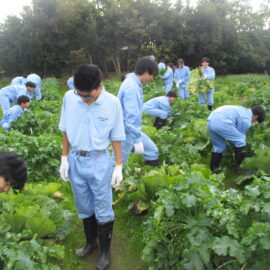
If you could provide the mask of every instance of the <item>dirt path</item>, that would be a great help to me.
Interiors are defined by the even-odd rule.
[[[112,262],[111,266],[108,270],[148,270],[143,264],[141,258],[141,253],[143,246],[141,242],[141,237],[138,233],[139,227],[137,223],[130,222],[130,218],[126,223],[121,217],[116,218],[111,246]],[[96,264],[99,258],[99,253],[96,251],[85,259],[85,270],[96,270]]]

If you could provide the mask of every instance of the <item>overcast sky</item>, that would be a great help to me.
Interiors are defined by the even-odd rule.
[[[23,6],[31,4],[32,0],[0,0],[1,5],[0,12],[0,22],[3,22],[7,15],[19,15],[23,7]],[[257,9],[262,1],[263,0],[251,0],[252,6],[256,9]],[[47,0],[43,0],[45,1]]]

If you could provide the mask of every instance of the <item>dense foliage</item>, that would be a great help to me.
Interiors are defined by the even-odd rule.
[[[243,165],[248,171],[240,177],[233,172],[233,162],[232,148],[230,144],[222,160],[223,174],[213,175],[208,168],[211,149],[211,145],[206,126],[206,120],[210,112],[203,106],[197,104],[197,92],[188,100],[177,100],[172,107],[173,114],[162,129],[157,130],[152,126],[154,118],[143,115],[143,131],[153,139],[159,148],[161,167],[155,169],[144,165],[143,156],[132,154],[124,171],[124,181],[114,195],[114,204],[127,208],[127,219],[134,213],[141,216],[137,219],[142,222],[144,248],[142,252],[142,258],[148,270],[218,270],[247,270],[264,269],[269,263],[270,210],[269,189],[270,173],[269,169],[270,155],[270,121],[268,117],[263,124],[254,124],[247,135],[248,151]],[[29,171],[29,182],[23,192],[18,194],[9,193],[0,195],[0,269],[8,270],[41,269],[81,269],[73,254],[74,244],[70,249],[68,244],[80,241],[77,236],[78,232],[75,215],[75,208],[69,184],[59,182],[57,169],[59,164],[61,137],[57,128],[61,106],[60,86],[56,79],[46,79],[42,84],[44,96],[42,101],[31,102],[31,112],[23,115],[20,120],[13,124],[14,130],[0,132],[0,150],[14,150],[26,160]],[[259,105],[269,109],[270,77],[261,75],[243,75],[218,78],[215,84],[215,107],[227,104],[236,104],[248,107]],[[159,77],[144,88],[145,101],[153,97],[164,94]],[[119,80],[104,81],[105,90],[116,94],[120,84]],[[130,234],[137,234],[134,227]]]
[[[0,70],[10,75],[27,74],[34,71],[43,76],[50,75],[59,76],[64,73],[71,73],[78,64],[84,62],[91,62],[99,64],[105,72],[110,71],[120,72],[132,70],[138,58],[143,55],[154,55],[159,59],[176,62],[179,57],[183,57],[188,65],[192,67],[197,67],[202,56],[209,56],[212,60],[212,64],[219,73],[234,73],[263,72],[270,69],[269,8],[268,1],[264,1],[259,11],[254,11],[250,8],[249,1],[243,0],[228,0],[224,1],[208,0],[192,1],[193,4],[184,4],[184,1],[118,0],[94,0],[90,1],[82,0],[33,0],[32,5],[24,8],[20,17],[9,16],[1,26],[0,33]]]

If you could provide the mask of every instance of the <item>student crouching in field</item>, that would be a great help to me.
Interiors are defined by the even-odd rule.
[[[25,96],[20,96],[18,99],[18,105],[13,106],[11,107],[4,113],[0,124],[5,130],[9,130],[13,121],[17,121],[22,115],[24,112],[28,111],[28,109],[30,105],[30,101],[29,97]]]
[[[160,129],[165,125],[166,121],[166,120],[171,114],[171,112],[170,107],[173,102],[175,102],[177,95],[175,91],[169,91],[166,96],[162,96],[151,99],[146,102],[143,106],[143,110],[147,115],[156,117],[154,123],[154,127],[155,125],[156,129]]]
[[[11,107],[12,107],[14,102],[17,102],[19,97],[23,95],[28,96],[31,100],[31,95],[34,90],[34,89],[36,86],[35,84],[31,82],[28,82],[24,85],[10,85],[5,87],[0,90],[0,103],[2,107],[2,112],[4,113]]]

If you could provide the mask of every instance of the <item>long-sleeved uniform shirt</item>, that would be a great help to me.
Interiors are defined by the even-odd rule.
[[[39,75],[35,74],[29,74],[26,79],[26,82],[32,82],[36,84],[36,86],[34,90],[36,96],[35,99],[37,100],[41,100],[42,96],[41,91],[41,79]],[[30,94],[32,94],[31,96],[32,98],[30,99],[33,99],[33,93]]]
[[[170,104],[169,98],[166,96],[161,96],[159,97],[158,97],[151,99],[145,103],[144,102],[143,108],[143,112],[147,113],[148,115],[158,117],[162,119],[166,119],[167,118],[171,115]]]
[[[202,68],[202,71],[205,76],[206,76],[206,79],[213,80],[215,79],[215,70],[211,67],[208,66],[207,68]]]
[[[139,143],[142,141],[141,134],[142,116],[143,98],[142,83],[138,78],[135,73],[132,73],[124,80],[119,90],[118,97],[122,106],[125,129],[126,134],[130,134],[135,143]]]
[[[11,85],[25,85],[26,81],[26,78],[18,76],[18,77],[13,78],[11,82]]]
[[[218,108],[212,112],[208,118],[208,121],[214,121],[220,126],[224,125],[228,125],[228,124],[234,127],[238,130],[243,134],[245,134],[251,126],[252,122],[252,111],[241,106],[227,105]]]
[[[179,66],[176,70],[175,68],[174,75],[174,80],[176,84],[180,79],[182,81],[180,85],[183,87],[186,87],[190,79],[190,71],[189,67],[188,67],[184,65],[181,69]]]
[[[26,86],[22,85],[10,85],[5,87],[0,90],[0,100],[2,96],[3,97],[7,97],[9,99],[10,103],[17,102],[18,98],[23,95],[28,95],[28,92]]]
[[[7,130],[10,129],[11,122],[16,121],[18,120],[25,111],[29,111],[27,109],[23,109],[20,105],[16,105],[14,106],[9,108],[3,115],[1,122],[2,127]]]

